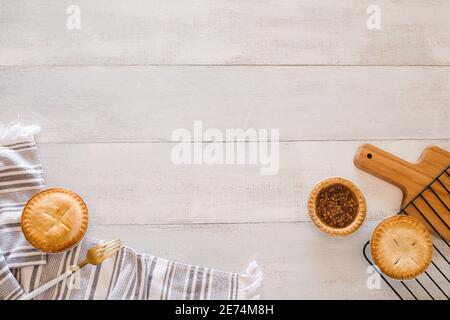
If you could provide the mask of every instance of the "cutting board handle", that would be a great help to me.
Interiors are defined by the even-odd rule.
[[[354,162],[357,167],[382,179],[399,187],[403,192],[402,206],[407,214],[422,220],[432,230],[436,231],[445,239],[450,241],[450,218],[447,207],[442,200],[437,199],[438,195],[442,199],[448,199],[448,190],[442,185],[448,183],[449,179],[446,175],[440,177],[440,184],[434,185],[433,192],[423,193],[423,195],[415,200],[415,197],[425,189],[433,180],[438,175],[450,165],[450,154],[445,150],[435,146],[430,146],[424,150],[416,163],[411,163],[404,160],[381,149],[369,144],[365,144],[360,146],[354,158]],[[413,206],[408,205],[411,201],[415,201]]]
[[[359,148],[354,158],[354,162],[355,166],[373,175],[397,186],[401,189],[404,195],[407,193],[406,183],[410,180],[412,175],[414,175],[415,165],[406,161],[371,144],[362,144]]]

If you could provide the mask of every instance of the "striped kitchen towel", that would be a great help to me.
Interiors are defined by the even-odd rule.
[[[87,266],[69,278],[38,296],[34,299],[259,299],[257,291],[262,281],[262,274],[255,262],[250,264],[245,274],[229,273],[167,260],[146,254],[138,253],[130,248],[126,247],[99,266]],[[0,124],[0,299],[17,299],[63,273],[72,265],[79,263],[86,255],[87,250],[102,241],[87,237],[73,249],[63,253],[46,255],[33,248],[24,238],[20,226],[21,209],[31,196],[45,188],[44,177],[34,136],[40,129],[35,126],[24,127],[17,124],[4,127]]]

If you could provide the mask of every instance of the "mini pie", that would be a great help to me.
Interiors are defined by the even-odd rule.
[[[329,235],[339,237],[347,236],[355,232],[361,225],[365,219],[366,211],[366,202],[363,194],[357,186],[349,180],[339,177],[332,177],[321,181],[314,187],[310,194],[308,204],[309,215],[314,224],[321,230]]]
[[[28,242],[41,251],[49,253],[55,253],[62,252],[76,245],[83,237],[87,229],[88,223],[88,210],[86,205],[80,196],[71,191],[62,189],[47,189],[35,195],[28,201],[23,210],[21,221],[22,230]]]
[[[375,229],[372,234],[370,245],[371,253],[374,262],[380,269],[383,273],[392,278],[399,280],[406,280],[413,279],[425,271],[431,262],[433,253],[432,241],[431,236],[425,225],[415,218],[404,215],[396,215],[382,221]]]

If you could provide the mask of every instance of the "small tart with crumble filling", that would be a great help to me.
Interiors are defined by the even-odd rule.
[[[71,248],[77,244],[84,236],[88,226],[88,208],[80,196],[73,192],[68,190],[57,188],[44,190],[35,195],[28,201],[23,210],[21,220],[21,227],[25,237],[30,244],[42,252],[51,253],[55,253],[62,252]]]
[[[402,280],[407,280],[414,279],[426,270],[431,263],[433,252],[433,246],[431,236],[425,225],[417,219],[412,217],[400,214],[386,219],[379,223],[373,232],[371,237],[370,246],[371,254],[375,264],[379,267],[382,272],[393,279]]]
[[[331,177],[317,183],[310,194],[308,204],[308,210],[312,221],[320,230],[331,236],[338,237],[348,236],[355,232],[360,227],[364,220],[366,215],[366,204],[364,196],[362,192],[353,182],[341,177]]]

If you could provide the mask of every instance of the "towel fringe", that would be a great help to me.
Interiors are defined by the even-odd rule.
[[[249,300],[257,300],[260,298],[260,294],[257,294],[262,284],[263,278],[263,274],[260,268],[257,264],[255,260],[249,263],[249,264],[246,270],[245,274],[240,275],[239,278],[240,283],[239,286],[240,290],[240,294],[238,295],[238,299]]]
[[[34,135],[40,132],[40,127],[36,125],[25,126],[18,122],[14,122],[7,124],[9,125],[4,125],[3,122],[0,122],[0,144],[10,144],[18,141],[31,139]]]

